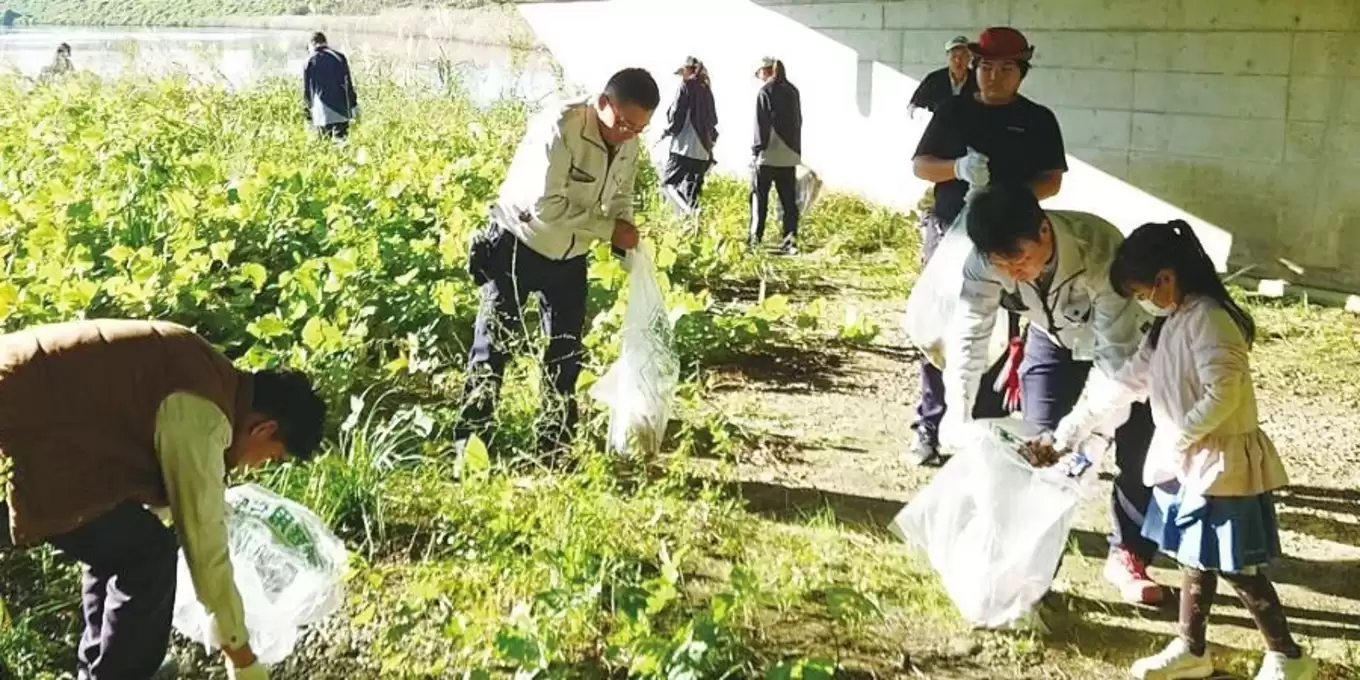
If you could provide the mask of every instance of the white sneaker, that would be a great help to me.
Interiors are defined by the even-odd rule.
[[[1316,677],[1319,667],[1318,661],[1304,653],[1300,658],[1291,659],[1278,652],[1267,652],[1260,669],[1256,676],[1256,680],[1311,680]]]
[[[1198,656],[1191,654],[1187,645],[1182,639],[1176,638],[1161,653],[1135,661],[1131,669],[1131,677],[1140,680],[1198,680],[1211,677],[1214,673],[1214,667],[1208,655]]]

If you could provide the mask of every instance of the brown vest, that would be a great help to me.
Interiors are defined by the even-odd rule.
[[[128,500],[154,506],[169,504],[155,446],[155,418],[162,401],[175,391],[191,392],[216,404],[233,424],[250,406],[252,380],[195,333],[172,323],[154,321],[94,320],[39,326],[0,337],[0,454],[13,461],[13,480],[9,498],[11,526],[15,545],[29,545],[76,528]]]

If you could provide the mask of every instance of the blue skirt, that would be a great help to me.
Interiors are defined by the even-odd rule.
[[[1142,530],[1143,535],[1160,546],[1162,550],[1181,564],[1199,569],[1235,573],[1265,564],[1281,555],[1277,518],[1272,494],[1268,492],[1259,495],[1239,497],[1208,496],[1186,493],[1179,484],[1173,482],[1155,487]]]

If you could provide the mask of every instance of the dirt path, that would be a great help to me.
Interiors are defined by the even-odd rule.
[[[902,298],[883,294],[867,299],[862,289],[848,297],[829,297],[828,318],[837,318],[849,304],[876,319],[884,331],[870,346],[850,347],[833,343],[818,349],[751,358],[718,371],[714,405],[748,428],[772,433],[778,445],[764,447],[736,464],[736,473],[753,510],[818,512],[829,505],[841,520],[877,533],[916,489],[929,482],[934,470],[908,467],[902,460],[919,386],[914,356],[897,325]],[[1360,424],[1353,392],[1346,400],[1309,392],[1306,382],[1257,380],[1263,415],[1287,462],[1295,486],[1278,498],[1286,557],[1271,570],[1299,641],[1333,665],[1322,678],[1360,678],[1360,471]],[[1071,551],[1055,585],[1053,632],[1038,651],[1024,650],[1017,670],[1014,646],[982,645],[991,635],[961,642],[977,669],[972,674],[940,664],[903,677],[1000,677],[1003,665],[1017,678],[1124,678],[1130,661],[1162,646],[1175,631],[1176,612],[1172,603],[1159,609],[1124,605],[1100,577],[1105,548],[1107,487],[1083,504]],[[1223,678],[1253,677],[1262,646],[1251,619],[1228,589],[1220,593],[1209,634]],[[908,626],[905,651],[917,657],[962,644]],[[1173,563],[1159,559],[1153,575],[1163,585],[1180,585]],[[1283,361],[1276,374],[1306,376],[1307,371]]]

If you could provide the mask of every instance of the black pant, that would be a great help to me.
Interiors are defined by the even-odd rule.
[[[783,237],[786,242],[792,242],[796,237],[798,228],[799,212],[797,200],[797,190],[796,167],[775,167],[761,165],[753,172],[751,200],[751,223],[749,233],[750,240],[755,243],[762,241],[764,236],[769,205],[769,195],[772,183],[777,192],[781,203],[783,218]]]
[[[1117,473],[1111,498],[1110,509],[1112,530],[1109,540],[1112,546],[1121,546],[1145,562],[1151,562],[1159,546],[1142,536],[1141,529],[1152,491],[1142,483],[1143,467],[1154,431],[1150,409],[1146,403],[1137,403],[1132,408],[1129,419],[1115,433]],[[1073,360],[1072,353],[1053,342],[1047,334],[1031,328],[1026,341],[1025,354],[1021,367],[1023,413],[1025,421],[1052,431],[1074,408],[1085,386],[1092,363]]]
[[[568,446],[578,417],[575,393],[580,369],[587,294],[587,256],[564,260],[553,260],[537,253],[507,232],[500,232],[484,267],[489,280],[482,286],[482,302],[476,319],[474,340],[468,360],[464,408],[458,433],[459,439],[486,430],[493,416],[508,358],[507,343],[512,336],[525,336],[523,307],[531,295],[537,296],[540,304],[542,326],[549,339],[544,357],[544,376],[557,397],[553,403],[545,403],[539,430],[540,450],[549,451]]]
[[[671,153],[666,164],[663,184],[675,187],[682,198],[691,210],[697,207],[707,173],[711,165],[709,161],[699,160],[675,153]]]
[[[946,411],[945,390],[942,371],[923,357],[920,361],[921,394],[916,411],[916,419],[912,427],[923,437],[937,444],[939,428]],[[973,418],[999,418],[1007,415],[1004,405],[1004,395],[994,389],[995,381],[1005,363],[1004,355],[982,378],[977,397],[973,407]],[[921,262],[923,269],[933,256],[948,226],[933,215],[928,215],[921,223],[923,242]]]
[[[336,140],[342,140],[347,138],[349,129],[349,122],[340,122],[325,125],[319,128],[321,134],[328,136]]]
[[[176,586],[178,546],[174,534],[139,504],[129,501],[70,532],[49,539],[50,544],[84,565],[82,580],[82,614],[84,628],[77,652],[78,677],[84,680],[140,680],[150,678],[165,658],[170,634]]]

